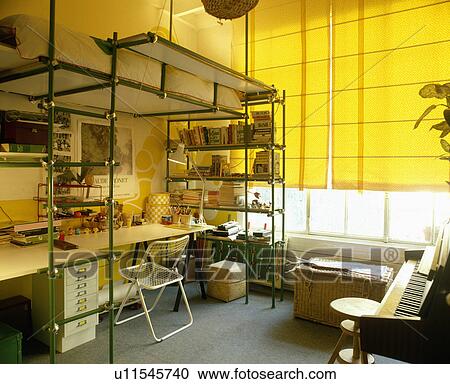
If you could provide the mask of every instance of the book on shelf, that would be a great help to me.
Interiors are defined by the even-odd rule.
[[[272,125],[272,119],[271,112],[267,110],[263,111],[252,111],[251,113],[253,121],[252,128],[252,143],[267,143],[272,142],[272,131],[275,131],[276,128]],[[275,138],[275,132],[274,133]]]
[[[213,206],[215,206],[219,205],[219,191],[210,191],[212,190],[208,191],[208,203]]]
[[[212,155],[212,161],[210,173],[211,176],[223,176],[224,172],[225,166],[228,162],[228,157],[225,155]]]
[[[253,173],[255,177],[272,176],[272,151],[257,151],[253,165]],[[274,152],[274,176],[279,178],[280,172],[280,152]]]
[[[45,145],[31,144],[7,144],[3,143],[5,144],[0,144],[0,152],[7,152],[28,153],[47,153],[47,146]]]
[[[223,182],[219,190],[219,206],[243,206],[243,199],[245,192],[244,184],[239,182]]]
[[[227,126],[219,127],[212,127],[198,126],[187,129],[178,129],[179,140],[187,146],[221,145],[236,144],[244,144],[246,135],[245,134],[246,130],[243,122],[236,123],[232,123]]]

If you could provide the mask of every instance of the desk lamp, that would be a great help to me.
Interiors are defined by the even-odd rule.
[[[185,152],[184,145],[183,143],[178,143],[176,151],[169,154],[168,160],[173,163],[179,164],[187,166],[187,162],[186,160],[188,156],[191,161],[192,165],[195,171],[199,177],[202,183],[202,187],[201,198],[199,208],[199,215],[198,224],[202,226],[207,225],[203,215],[204,200],[205,194],[205,180],[198,170],[197,166],[195,162],[189,155],[189,153]]]

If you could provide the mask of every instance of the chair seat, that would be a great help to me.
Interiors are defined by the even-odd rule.
[[[143,265],[130,267],[122,269],[120,273],[122,276],[130,280],[137,280],[139,286],[151,290],[158,289],[162,287],[182,280],[184,278],[177,271],[167,268],[155,263],[146,263]]]

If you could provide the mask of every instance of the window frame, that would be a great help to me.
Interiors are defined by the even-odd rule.
[[[331,238],[363,240],[387,243],[419,245],[421,246],[434,244],[434,235],[430,241],[426,242],[417,241],[417,242],[396,239],[389,236],[390,230],[390,192],[384,192],[384,208],[383,212],[384,222],[383,236],[369,236],[349,234],[348,231],[348,190],[345,191],[345,205],[344,228],[344,233],[339,233],[323,231],[315,231],[311,230],[311,190],[308,189],[304,191],[306,195],[306,226],[304,231],[286,228],[287,233],[317,236],[331,237]],[[436,217],[435,213],[436,209],[436,195],[433,193],[433,206],[431,229],[433,235],[435,233],[436,225]]]

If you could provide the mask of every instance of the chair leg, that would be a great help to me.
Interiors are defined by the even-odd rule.
[[[120,321],[118,321],[120,315],[131,291],[131,286],[125,298],[122,302],[118,312],[115,319],[115,325],[119,325],[124,323],[142,316],[146,314],[146,312],[151,312],[156,306],[166,287],[162,287],[159,292],[155,300],[150,309],[149,309],[145,306],[143,312],[137,314],[124,319]],[[141,291],[140,287],[138,287],[138,291],[141,297]],[[143,302],[142,298],[140,298],[141,303]]]
[[[114,323],[117,325],[121,324],[127,320],[119,322],[118,320],[123,309],[129,297],[133,287],[137,284],[136,283],[135,281],[134,283],[130,284],[130,286],[125,297],[122,301],[118,311],[116,315]]]
[[[330,358],[328,362],[328,364],[333,364],[335,361],[340,351],[346,337],[346,336],[342,331],[342,333],[336,345]]]
[[[189,327],[193,324],[193,317],[185,291],[183,285],[181,281],[179,281],[179,288],[188,313],[189,318],[189,322],[185,325],[165,335],[160,338],[157,337],[154,331],[153,325],[149,314],[150,310],[148,310],[146,305],[144,295],[140,289],[139,292],[142,304],[144,309],[144,313],[146,316],[150,331],[152,335],[157,342],[160,342],[172,336]],[[153,308],[155,304],[151,307]]]

